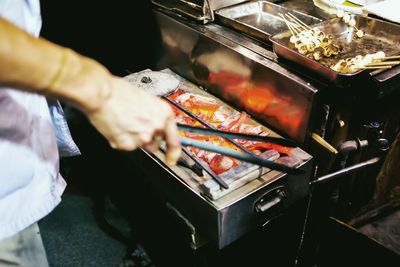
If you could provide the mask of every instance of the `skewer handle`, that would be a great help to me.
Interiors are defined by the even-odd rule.
[[[400,64],[400,61],[386,61],[382,62],[375,62],[367,64],[365,65],[368,66],[376,66],[391,65],[395,65]]]
[[[358,67],[354,69],[356,69],[360,70],[365,69],[389,69],[393,66],[367,66],[363,67]]]
[[[381,59],[381,60],[394,59],[400,59],[400,55],[396,55],[398,56],[390,56],[382,58]]]

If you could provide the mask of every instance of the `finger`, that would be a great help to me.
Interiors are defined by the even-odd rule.
[[[172,117],[171,118],[167,120],[165,128],[165,140],[167,145],[166,158],[166,164],[169,165],[175,165],[179,158],[181,153],[180,138],[176,124]]]
[[[153,153],[157,151],[158,150],[163,139],[163,136],[159,134],[155,134],[152,141],[148,144],[143,147],[145,149],[148,151]]]
[[[138,146],[137,139],[129,135],[121,135],[123,136],[119,136],[110,142],[111,147],[114,149],[125,151],[130,151],[135,150]]]
[[[144,147],[150,144],[151,142],[152,144],[153,138],[153,134],[151,134],[147,132],[141,132],[139,135],[139,145],[142,147]]]

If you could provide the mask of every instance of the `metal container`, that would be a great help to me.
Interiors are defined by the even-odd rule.
[[[270,42],[270,36],[287,30],[287,26],[282,18],[279,14],[284,14],[290,12],[307,24],[312,25],[321,22],[321,20],[312,16],[307,15],[266,1],[259,1],[255,2],[250,2],[224,8],[216,11],[215,13],[222,24],[235,29],[241,32],[264,42]]]
[[[152,0],[153,4],[165,10],[187,17],[191,19],[205,24],[214,21],[215,17],[214,15],[214,11],[228,6],[238,4],[247,0]]]
[[[247,172],[231,183],[229,189],[220,188],[210,179],[199,176],[190,168],[180,165],[168,167],[164,164],[164,154],[160,151],[153,154],[144,151],[130,154],[129,157],[144,167],[144,171],[156,186],[161,186],[161,190],[165,193],[172,206],[195,227],[201,229],[208,239],[215,243],[219,248],[223,248],[250,231],[260,227],[308,194],[312,165],[312,156],[299,148],[294,148],[298,157],[298,163],[294,167],[303,169],[304,173],[297,175],[290,175],[277,171],[273,171],[253,165],[252,169],[241,169]],[[162,71],[176,77],[180,82],[179,87],[185,91],[210,98],[214,96],[195,84],[167,69]],[[279,137],[279,135],[266,127],[262,127],[270,136]],[[219,103],[234,111],[234,109],[218,99]],[[255,121],[250,120],[249,124],[256,125]],[[131,81],[130,76],[126,76],[127,81]]]
[[[215,95],[223,99],[233,106],[248,113],[261,122],[266,122],[274,131],[286,133],[285,137],[289,137],[300,143],[304,142],[309,134],[313,102],[317,90],[308,82],[300,78],[278,64],[259,55],[260,54],[272,53],[264,48],[256,53],[244,47],[245,40],[239,35],[229,36],[226,29],[218,25],[213,24],[201,25],[188,25],[158,11],[157,16],[161,29],[165,52],[168,56],[163,62],[165,67],[207,89]]]
[[[343,48],[339,55],[328,58],[322,58],[319,62],[299,53],[289,42],[291,34],[289,30],[275,35],[270,38],[273,44],[274,51],[278,56],[296,63],[312,71],[324,79],[326,79],[338,85],[350,84],[357,79],[369,77],[367,70],[362,70],[352,73],[345,74],[334,71],[331,67],[341,59],[349,58],[358,55],[364,55],[383,51],[388,56],[396,55],[400,54],[400,26],[396,24],[376,19],[356,15],[352,15],[356,21],[356,27],[365,32],[365,36],[361,38],[354,37],[355,33],[354,28],[349,27],[339,18],[334,18],[324,21],[313,26],[318,28],[326,34],[332,34],[335,38],[336,42]],[[379,71],[374,71],[375,76]]]
[[[221,249],[235,241],[244,235],[261,227],[269,221],[282,213],[292,205],[308,194],[312,165],[311,158],[299,167],[307,171],[303,174],[295,176],[289,175],[275,171],[270,172],[246,184],[226,195],[216,200],[212,200],[203,194],[201,189],[194,185],[187,169],[177,166],[169,168],[162,162],[163,155],[160,151],[151,155],[143,150],[129,155],[131,160],[138,162],[148,176],[146,177],[162,194],[174,208],[208,240]]]

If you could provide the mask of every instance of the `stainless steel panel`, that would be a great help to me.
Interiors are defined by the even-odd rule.
[[[284,21],[279,14],[284,14],[290,12],[308,25],[315,24],[322,21],[320,19],[292,10],[286,8],[279,5],[263,1],[257,1],[238,5],[221,9],[216,12],[217,17],[223,24],[240,31],[240,32],[256,38],[264,42],[269,42],[269,36],[286,31],[287,27]]]
[[[147,177],[143,178],[150,180],[158,191],[186,218],[206,237],[219,248],[227,246],[247,233],[260,227],[274,217],[285,211],[290,206],[305,197],[308,193],[312,164],[311,158],[300,167],[306,170],[305,174],[294,176],[284,174],[276,171],[272,171],[253,181],[239,188],[217,200],[211,200],[201,194],[201,190],[193,186],[188,170],[178,166],[168,167],[162,161],[164,155],[160,152],[151,155],[143,150],[128,154],[129,159],[136,162],[138,166],[142,168]],[[265,196],[273,193],[276,188],[284,190],[284,197],[272,207],[263,212],[257,211],[256,204]]]
[[[260,55],[262,52],[256,53],[246,47],[239,34],[236,42],[224,37],[226,29],[214,24],[202,25],[187,23],[171,17],[163,13],[156,11],[160,27],[165,50],[163,59],[160,64],[162,68],[168,68],[199,85],[203,86],[212,93],[222,98],[240,109],[244,110],[259,120],[263,121],[280,133],[302,143],[309,133],[314,96],[317,90],[307,82],[292,73],[278,64]]]
[[[188,17],[193,20],[204,23],[208,23],[214,21],[214,11],[221,8],[247,1],[248,0],[152,0],[152,3],[162,9],[170,11],[174,13]]]

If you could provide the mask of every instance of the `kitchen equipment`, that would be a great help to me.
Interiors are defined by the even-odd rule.
[[[221,22],[222,24],[233,28],[241,32],[257,39],[263,42],[270,42],[269,37],[276,34],[288,30],[284,20],[280,17],[280,13],[284,14],[290,11],[297,17],[304,22],[309,25],[315,24],[322,21],[321,20],[312,16],[288,9],[279,5],[265,1],[258,1],[256,2],[248,2],[220,9],[215,12],[216,16]]]
[[[160,186],[172,205],[176,208],[190,221],[198,227],[203,228],[207,237],[215,243],[218,247],[223,248],[253,228],[258,227],[281,212],[281,210],[290,205],[307,194],[308,186],[312,165],[312,157],[299,148],[294,148],[302,157],[292,164],[291,168],[302,169],[301,173],[297,175],[288,174],[244,162],[226,172],[219,175],[229,186],[228,190],[222,187],[205,172],[200,176],[190,168],[190,164],[184,166],[180,165],[169,167],[163,163],[164,155],[161,150],[153,154],[143,150],[129,156],[132,160],[139,162],[156,186]],[[179,88],[194,94],[200,94],[204,97],[212,98],[220,104],[234,110],[233,108],[193,83],[169,70],[163,70],[179,80]],[[280,157],[284,162],[286,158],[271,149],[271,153],[264,154],[265,158],[279,162]],[[277,138],[283,138],[271,130],[262,125],[263,129],[269,133],[268,137]],[[183,154],[184,159],[188,162],[192,163],[192,159]],[[126,76],[127,81],[133,80]],[[257,124],[250,119],[252,123]]]
[[[277,134],[293,140],[305,151],[314,151],[309,147],[310,142],[317,145],[322,156],[330,148],[327,162],[334,162],[336,157],[335,148],[348,137],[363,136],[359,129],[364,123],[383,118],[382,111],[388,107],[381,103],[381,99],[399,89],[399,76],[396,68],[381,72],[377,71],[348,80],[350,84],[343,89],[334,82],[297,63],[277,57],[270,46],[251,38],[245,33],[224,24],[217,19],[218,15],[213,19],[199,20],[169,7],[165,8],[155,2],[174,2],[154,0],[155,14],[159,24],[163,45],[163,56],[160,61],[160,68],[168,68],[185,82],[186,89],[213,98],[220,104],[226,104],[250,115],[253,120]],[[289,210],[296,203],[308,196],[310,188],[309,182],[318,170],[324,170],[324,174],[328,174],[332,171],[329,166],[313,170],[313,161],[320,165],[319,158],[308,158],[299,166],[310,176],[302,175],[295,176],[274,171],[265,170],[256,166],[246,167],[239,179],[229,179],[229,189],[224,189],[211,179],[204,181],[199,168],[192,168],[194,162],[188,157],[185,166],[167,167],[163,162],[163,152],[152,154],[140,150],[137,157],[132,157],[146,172],[146,179],[152,183],[160,194],[177,212],[179,218],[190,225],[194,247],[199,233],[219,248],[223,248],[245,235],[262,227]],[[225,7],[233,7],[236,1],[192,1],[195,6],[208,7],[216,3],[225,5],[212,10],[213,13]],[[347,168],[370,157],[356,157],[347,161]],[[315,8],[312,1],[303,1],[301,7],[310,4]],[[374,171],[369,171],[366,175],[375,176]],[[200,10],[201,16],[211,14]],[[314,143],[315,139],[322,139],[323,142]],[[277,154],[265,155],[274,158]],[[320,137],[310,140],[310,136]],[[183,1],[179,1],[178,8]]]

